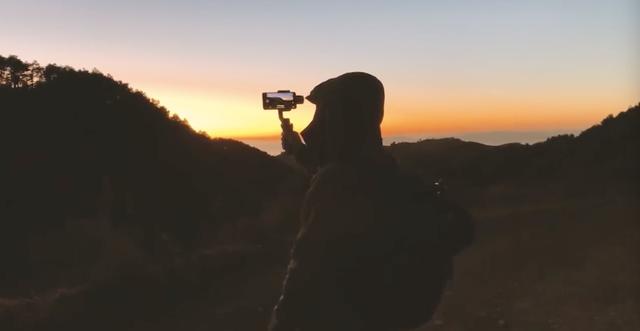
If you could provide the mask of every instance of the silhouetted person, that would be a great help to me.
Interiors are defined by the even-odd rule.
[[[403,187],[395,161],[383,148],[380,127],[383,118],[384,92],[382,82],[367,73],[356,72],[345,74],[322,83],[313,89],[307,99],[317,106],[313,120],[301,133],[304,144],[291,127],[283,127],[283,147],[308,169],[315,173],[304,201],[301,213],[301,226],[293,248],[281,296],[274,310],[270,326],[270,331],[307,330],[393,330],[417,326],[429,320],[440,298],[442,290],[451,273],[451,252],[442,252],[446,248],[411,247],[418,242],[434,243],[420,234],[407,235],[409,218],[429,218],[416,209],[412,209],[404,194],[397,194]]]

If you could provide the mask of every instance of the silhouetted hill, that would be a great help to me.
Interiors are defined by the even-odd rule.
[[[295,210],[282,202],[281,195],[300,183],[287,165],[254,148],[234,140],[211,138],[203,133],[194,131],[186,122],[140,92],[95,70],[91,72],[53,65],[42,68],[36,63],[25,63],[14,57],[0,57],[0,146],[2,157],[0,164],[0,215],[3,225],[0,235],[0,255],[6,262],[0,288],[18,288],[14,280],[37,278],[38,268],[33,267],[34,257],[30,256],[28,244],[49,233],[69,228],[69,224],[80,222],[91,224],[84,226],[126,229],[149,254],[154,254],[169,242],[177,249],[190,249],[224,235],[227,240],[234,240],[235,236],[257,236],[260,228],[278,223],[294,224]]]
[[[469,190],[476,190],[471,194],[480,194],[476,191],[500,190],[506,187],[510,188],[509,195],[513,196],[517,191],[546,190],[551,195],[569,192],[584,194],[606,194],[613,191],[638,192],[639,175],[637,171],[640,161],[639,151],[640,143],[640,104],[614,116],[609,116],[600,123],[586,130],[577,136],[563,135],[552,137],[543,142],[531,145],[514,143],[497,146],[489,146],[453,138],[424,140],[414,143],[402,143],[392,144],[389,149],[402,166],[416,171],[429,180],[444,179],[455,192],[467,194]]]

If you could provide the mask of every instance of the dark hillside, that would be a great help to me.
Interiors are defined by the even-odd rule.
[[[196,132],[184,121],[138,91],[101,73],[50,65],[43,68],[36,63],[24,63],[14,57],[0,58],[0,148],[2,155],[0,166],[0,216],[3,228],[0,232],[0,254],[4,265],[0,280],[0,295],[21,295],[59,285],[49,277],[53,272],[68,280],[66,271],[96,264],[104,252],[90,236],[103,236],[110,231],[126,234],[146,255],[157,256],[169,249],[174,252],[194,251],[216,240],[267,240],[258,238],[274,234],[261,228],[294,224],[296,211],[282,195],[302,184],[288,166],[263,152],[239,142],[226,139],[212,139],[205,134]],[[59,249],[66,244],[78,255],[71,258],[66,252],[42,264],[41,250]],[[79,238],[71,239],[68,231],[80,231]],[[88,279],[83,276],[77,276],[77,283]]]
[[[507,144],[499,146],[488,146],[476,143],[462,141],[454,138],[425,140],[415,143],[403,143],[393,144],[388,148],[403,166],[418,172],[429,181],[441,178],[448,184],[453,194],[466,194],[474,190],[474,194],[501,191],[508,187],[510,192],[503,192],[512,198],[527,192],[542,190],[553,196],[562,194],[599,195],[621,191],[638,195],[640,157],[638,149],[640,142],[640,104],[614,116],[609,116],[599,124],[588,129],[576,137],[572,135],[563,135],[552,137],[543,142],[531,145],[515,144]]]

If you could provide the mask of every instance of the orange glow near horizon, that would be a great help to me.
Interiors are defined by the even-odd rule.
[[[584,129],[599,122],[605,116],[623,111],[634,104],[631,91],[612,93],[595,93],[579,96],[568,93],[547,93],[543,101],[534,96],[514,93],[506,96],[476,91],[449,93],[438,91],[425,94],[396,95],[388,92],[382,129],[385,136],[394,136],[410,134],[421,134],[425,136],[443,134],[457,134],[469,132],[559,130],[569,130]],[[140,88],[157,100],[171,112],[185,118],[195,130],[207,132],[210,136],[238,139],[274,139],[279,137],[280,129],[276,111],[262,110],[260,100],[260,92],[249,93],[203,87],[177,88],[170,86],[160,86],[148,85]],[[314,108],[313,104],[305,103],[287,114],[297,131],[302,130],[312,119]]]

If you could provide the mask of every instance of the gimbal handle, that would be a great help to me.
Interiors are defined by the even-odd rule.
[[[284,117],[284,111],[287,111],[284,109],[279,109],[278,112],[278,116],[283,130],[287,130],[291,131],[293,130],[293,126],[290,121],[290,119]]]

